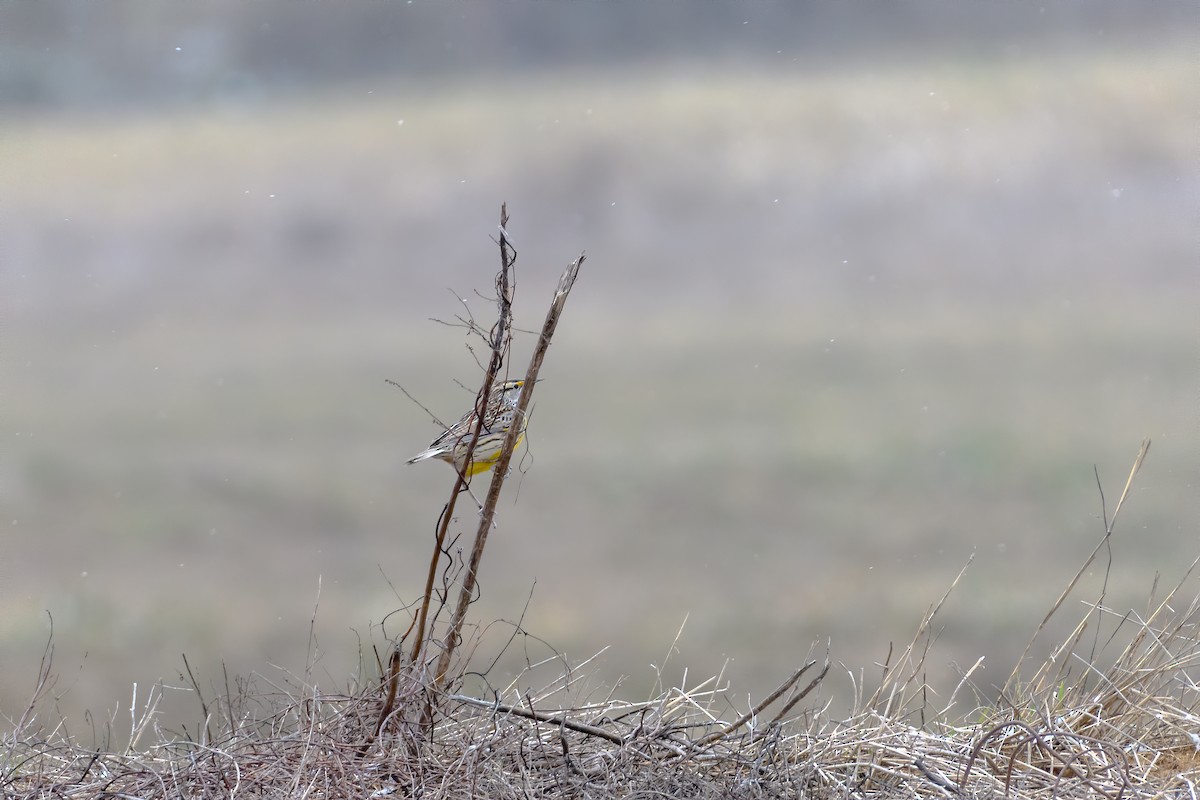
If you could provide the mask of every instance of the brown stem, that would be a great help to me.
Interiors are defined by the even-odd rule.
[[[427,636],[428,615],[432,600],[434,582],[458,496],[469,484],[467,478],[475,450],[482,432],[493,385],[508,351],[511,322],[512,287],[511,273],[515,255],[507,239],[506,228],[508,221],[506,204],[502,204],[500,215],[500,245],[502,268],[497,278],[498,319],[491,332],[492,356],[475,404],[476,418],[462,471],[458,470],[451,494],[443,509],[428,570],[424,592],[416,621],[416,636],[411,651],[411,662],[414,670],[420,671],[424,662],[423,650]],[[388,673],[384,682],[384,701],[372,732],[358,750],[362,755],[378,737],[387,719],[393,712],[397,695],[402,663],[402,640],[395,645],[389,661]],[[432,699],[423,712],[422,721],[427,724],[432,720]]]
[[[440,688],[445,681],[466,613],[474,592],[479,566],[507,470],[522,426],[515,423],[509,428],[494,470],[494,475],[481,514],[481,518],[443,650],[435,672],[434,688]],[[569,294],[586,256],[582,254],[568,266],[561,277],[533,354],[513,419],[524,420],[536,384],[537,376]]]

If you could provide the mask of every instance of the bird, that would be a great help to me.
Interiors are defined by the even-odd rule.
[[[451,464],[467,478],[491,470],[499,458],[504,440],[517,415],[516,409],[525,380],[509,380],[492,389],[488,401],[482,428],[469,468],[466,462],[467,455],[477,418],[476,408],[472,408],[457,422],[450,426],[430,444],[428,448],[409,459],[406,463],[413,464],[433,457]],[[520,445],[524,437],[526,422],[523,414],[514,448]]]

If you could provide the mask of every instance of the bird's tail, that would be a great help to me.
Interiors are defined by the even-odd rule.
[[[411,465],[412,464],[442,455],[444,451],[440,448],[431,448],[420,453],[409,459],[406,463]]]

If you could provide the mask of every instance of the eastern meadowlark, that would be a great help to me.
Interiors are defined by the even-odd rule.
[[[435,439],[428,448],[408,460],[408,465],[434,457],[447,462],[468,477],[491,470],[499,458],[505,436],[514,423],[517,406],[524,380],[511,380],[493,388],[489,397],[486,414],[470,466],[464,470],[468,450],[477,418],[476,409],[472,409]],[[524,437],[526,420],[522,418],[515,446],[520,446]]]

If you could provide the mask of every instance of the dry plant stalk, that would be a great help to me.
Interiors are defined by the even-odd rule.
[[[461,631],[467,609],[471,602],[484,549],[521,426],[515,423],[509,429],[493,470],[493,477],[485,500],[471,553],[461,585],[459,596],[435,673],[435,688],[440,688],[444,683]],[[564,271],[561,276],[527,370],[515,413],[515,420],[525,419],[541,366],[571,290],[586,256],[581,253]]]
[[[507,235],[508,214],[506,204],[501,206],[499,247],[502,265],[496,279],[497,320],[488,336],[491,357],[476,399],[476,416],[463,469],[457,470],[454,486],[440,518],[421,603],[414,621],[416,633],[408,661],[415,681],[422,685],[430,632],[429,611],[433,597],[433,588],[457,498],[469,485],[467,474],[483,428],[488,401],[511,346],[514,250]],[[422,728],[432,725],[439,690],[443,687],[475,589],[478,571],[499,498],[522,426],[514,423],[509,429],[493,469],[489,491],[481,509],[479,525],[452,616],[434,674],[421,716]],[[561,277],[532,357],[515,413],[516,421],[526,417],[541,365],[585,256],[581,254],[566,269]],[[405,665],[401,651],[403,636],[389,659],[383,689],[383,703],[372,731],[359,749],[360,754],[365,753],[396,709],[400,681]]]
[[[750,709],[741,717],[728,725],[701,738],[696,742],[696,746],[702,747],[728,736],[760,714],[793,686],[806,671],[815,665],[817,661],[809,661],[797,670],[774,691],[754,707]],[[784,710],[772,721],[776,722],[797,703],[811,692],[828,673],[830,665],[827,660],[822,671],[804,690],[796,694],[785,706]]]
[[[476,418],[462,471],[456,470],[457,475],[451,494],[440,519],[416,626],[416,639],[411,650],[413,664],[423,663],[422,652],[427,631],[427,621],[437,569],[457,499],[468,484],[467,476],[482,430],[493,385],[511,345],[511,336],[513,284],[512,275],[515,253],[507,237],[508,214],[506,204],[502,204],[500,215],[500,234],[499,243],[501,267],[496,279],[496,296],[498,308],[498,318],[490,334],[491,358],[476,400],[475,409]]]
[[[1146,438],[1142,442],[1122,492],[1114,509],[1112,519],[1107,519],[1107,511],[1104,507],[1104,497],[1097,473],[1097,484],[1100,489],[1102,508],[1106,518],[1104,534],[1093,550],[1080,566],[1076,573],[1047,613],[1031,637],[1005,684],[1004,691],[1007,695],[1014,688],[1020,668],[1025,662],[1031,649],[1051,619],[1055,615],[1101,550],[1110,540],[1119,514],[1128,496],[1134,480],[1142,466],[1151,444],[1150,438]],[[1083,620],[1076,632],[1082,635],[1082,627],[1087,621]]]
[[[409,660],[413,670],[419,672],[423,669],[429,610],[432,603],[433,586],[458,497],[469,486],[467,475],[482,432],[491,391],[511,346],[512,303],[514,286],[512,275],[515,253],[507,237],[508,214],[506,203],[501,205],[499,246],[502,266],[496,277],[497,320],[489,334],[491,357],[475,402],[475,420],[462,470],[455,468],[456,478],[449,498],[443,509],[438,525],[420,606],[410,631],[415,627],[416,633]],[[407,632],[395,646],[389,660],[383,687],[383,703],[373,729],[357,751],[363,755],[379,735],[384,725],[395,709],[404,662],[402,649]]]

